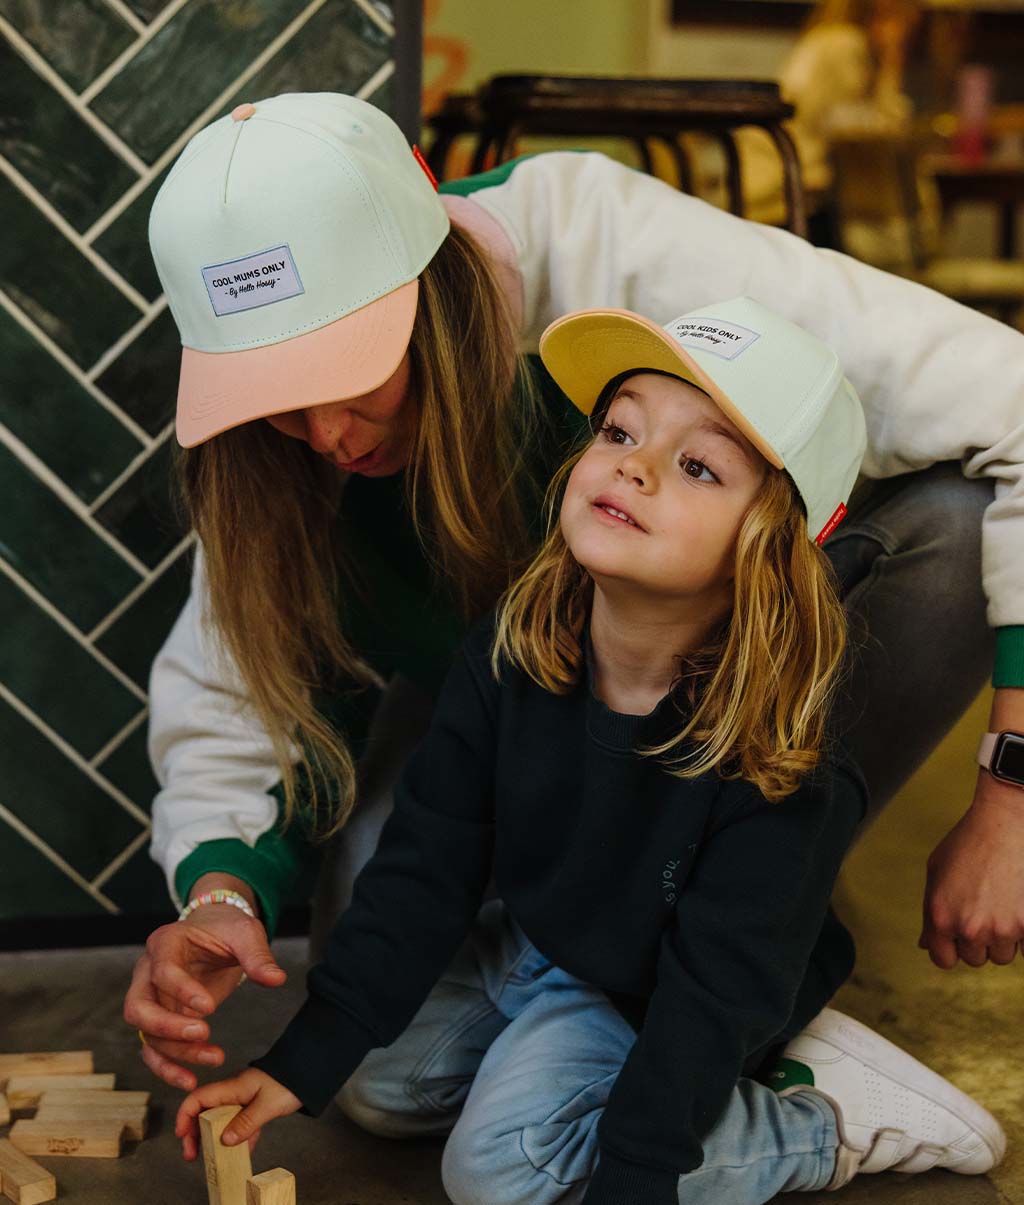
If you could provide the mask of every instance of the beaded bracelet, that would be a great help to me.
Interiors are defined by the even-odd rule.
[[[235,891],[227,889],[217,889],[211,892],[204,893],[190,900],[181,912],[178,921],[183,921],[194,911],[201,906],[209,904],[229,904],[238,908],[251,918],[256,919],[254,910],[244,896]]]

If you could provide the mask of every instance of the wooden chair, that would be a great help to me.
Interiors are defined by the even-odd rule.
[[[452,98],[452,107],[429,122],[438,134],[428,157],[435,172],[443,165],[453,139],[476,125],[477,139],[471,170],[477,172],[515,156],[518,141],[525,136],[568,137],[622,137],[637,147],[644,169],[653,174],[652,144],[661,143],[669,151],[682,189],[691,191],[691,168],[679,136],[694,132],[708,135],[720,142],[726,158],[729,208],[739,215],[743,210],[740,161],[732,132],[743,125],[764,128],[773,140],[783,161],[788,229],[806,235],[806,210],[797,154],[783,123],[794,111],[779,95],[777,84],[766,82],[515,75],[502,75],[485,82],[474,98]]]
[[[921,165],[927,142],[915,134],[846,136],[832,142],[831,154],[834,171],[834,194],[846,249],[877,266],[903,275],[965,304],[993,312],[1005,321],[1018,323],[1024,310],[1024,264],[1017,261],[983,257],[952,257],[941,253],[941,231],[935,222],[928,223],[923,200]],[[849,242],[853,223],[887,229],[890,235],[874,254],[870,246]]]

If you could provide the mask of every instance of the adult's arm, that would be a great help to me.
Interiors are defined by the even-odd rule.
[[[283,835],[276,830],[280,805],[273,791],[281,777],[269,737],[248,700],[240,674],[206,618],[207,590],[202,549],[197,545],[189,598],[153,664],[150,680],[149,755],[161,789],[154,799],[152,855],[164,870],[172,898],[180,907],[201,877],[213,873],[233,876],[252,886],[262,919],[273,932],[282,898],[300,870],[302,837],[297,825]]]
[[[644,1023],[615,1083],[598,1127],[601,1158],[583,1205],[608,1205],[628,1199],[666,1205],[678,1201],[678,1176],[699,1166],[703,1159],[702,1140],[720,1117],[749,1057],[769,1044],[787,1025],[823,924],[835,877],[866,806],[866,790],[856,770],[823,767],[794,794],[780,803],[768,804],[752,788],[702,845],[661,944],[656,983]],[[852,962],[852,952],[844,947],[836,965],[840,978]]]
[[[275,831],[279,805],[271,790],[280,777],[271,742],[246,703],[239,675],[203,620],[206,589],[201,547],[196,551],[190,597],[156,660],[151,675],[149,749],[160,790],[154,802],[152,855],[165,871],[174,903],[219,888],[233,889],[250,903],[256,920],[229,904],[209,904],[196,909],[184,924],[173,922],[154,930],[135,968],[123,1008],[125,1020],[145,1035],[143,1058],[151,1070],[167,1082],[189,1090],[196,1079],[185,1063],[220,1064],[224,1051],[211,1043],[207,1017],[239,984],[243,972],[256,983],[273,987],[285,982],[268,946],[282,895],[300,867],[297,825],[284,836]]]

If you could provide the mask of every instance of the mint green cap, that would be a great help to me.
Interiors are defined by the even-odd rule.
[[[198,132],[186,145],[154,200],[148,224],[153,259],[183,343],[177,426],[179,442],[189,447],[240,423],[271,414],[363,394],[382,384],[397,368],[407,348],[416,311],[419,276],[449,231],[449,219],[428,170],[389,116],[365,101],[335,92],[285,94],[243,105]]]
[[[770,463],[789,472],[806,507],[808,534],[820,545],[842,518],[866,449],[866,426],[861,403],[832,349],[814,335],[756,301],[742,297],[706,306],[681,316],[661,327],[644,316],[623,310],[584,310],[559,318],[546,329],[540,343],[541,358],[557,384],[581,411],[589,416],[607,382],[625,372],[655,369],[677,375],[705,391]]]

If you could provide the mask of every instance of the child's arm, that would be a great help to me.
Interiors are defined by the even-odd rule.
[[[395,791],[395,807],[383,830],[376,851],[355,882],[352,904],[332,930],[323,960],[308,976],[309,997],[270,1051],[253,1064],[301,1099],[305,1111],[316,1116],[323,1110],[370,1050],[391,1044],[406,1027],[463,942],[477,914],[491,874],[494,836],[494,767],[499,687],[488,670],[492,626],[488,621],[476,627],[460,650],[441,692],[427,736],[406,767]]]
[[[184,1158],[189,1161],[196,1159],[199,1152],[198,1117],[201,1112],[217,1106],[235,1104],[245,1106],[224,1130],[220,1140],[229,1147],[247,1141],[253,1149],[260,1136],[263,1125],[272,1120],[298,1111],[303,1106],[299,1098],[267,1074],[255,1068],[249,1068],[233,1078],[203,1085],[188,1095],[179,1108],[174,1134],[182,1140]]]
[[[777,1039],[789,1022],[825,920],[834,881],[865,807],[867,793],[857,772],[824,767],[787,800],[769,805],[747,784],[725,783],[723,803],[736,802],[701,845],[660,946],[656,983],[642,1029],[614,1085],[599,1126],[600,1163],[584,1198],[584,1205],[610,1205],[624,1199],[627,1187],[655,1205],[676,1200],[677,1176],[701,1165],[703,1140],[722,1113],[750,1058]],[[852,947],[845,930],[835,924],[836,944],[828,959],[815,960],[813,980],[801,998],[801,1009],[819,1010],[852,967]]]

